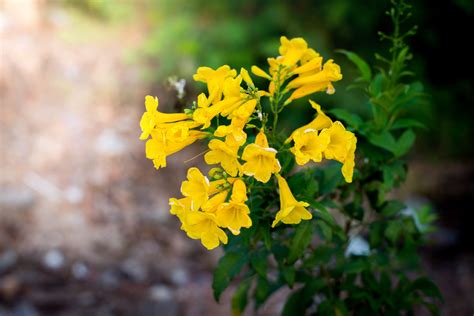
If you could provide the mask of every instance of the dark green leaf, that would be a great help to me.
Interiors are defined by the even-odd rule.
[[[338,108],[339,109],[333,109],[328,112],[332,114],[335,116],[339,119],[343,121],[356,130],[358,130],[361,125],[363,124],[363,120],[356,114],[348,111],[347,110]]]
[[[267,270],[267,255],[266,251],[259,251],[253,253],[250,258],[250,263],[253,269],[262,277],[266,278]]]
[[[332,230],[330,226],[323,221],[318,221],[317,223],[317,227],[318,227],[322,235],[327,242],[330,242],[332,239]]]
[[[438,288],[434,283],[433,281],[426,277],[420,277],[411,283],[408,289],[408,291],[420,291],[428,297],[437,298],[441,301],[443,301],[443,296]]]
[[[248,258],[245,253],[237,252],[227,252],[219,261],[214,271],[213,276],[213,282],[212,286],[214,291],[214,296],[217,302],[218,301],[222,293],[229,285],[231,281],[240,271],[244,265],[248,262]]]
[[[314,297],[318,291],[325,287],[325,282],[321,279],[310,279],[302,288],[296,291],[291,294],[286,302],[282,312],[282,316],[305,315],[306,310],[312,302]]]
[[[347,58],[355,64],[359,70],[363,79],[368,82],[372,79],[372,74],[370,66],[360,57],[356,54],[352,52],[345,50],[337,50],[337,52],[341,53],[347,56]]]
[[[381,131],[383,132],[375,133],[371,133],[368,135],[368,139],[370,143],[379,147],[387,150],[390,152],[395,153],[397,149],[397,142],[391,133],[387,131]]]
[[[290,246],[290,250],[288,260],[289,264],[293,264],[298,258],[300,258],[306,249],[306,248],[310,243],[312,239],[313,230],[313,226],[311,221],[304,221],[297,226],[296,230],[295,235],[292,240]]]
[[[418,121],[413,119],[405,118],[400,118],[402,119],[397,119],[391,128],[392,130],[409,128],[416,127],[424,129],[428,129],[427,128],[425,125]]]
[[[415,134],[411,129],[409,129],[404,132],[400,137],[397,143],[394,153],[396,157],[400,157],[407,153],[410,149],[414,143],[416,135]]]
[[[251,279],[248,279],[241,282],[233,295],[231,305],[232,303],[232,315],[241,315],[244,311],[248,301],[248,292],[250,287],[251,281]]]

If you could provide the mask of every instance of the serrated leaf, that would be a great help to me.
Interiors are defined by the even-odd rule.
[[[363,79],[368,82],[371,80],[372,76],[372,72],[370,66],[359,56],[355,53],[345,50],[337,50],[337,52],[344,54],[348,59],[354,63],[359,70]]]
[[[236,252],[227,252],[219,261],[214,271],[213,276],[213,283],[212,285],[216,301],[219,301],[219,299],[224,290],[228,287],[233,278],[239,273],[242,268],[248,261],[248,257],[246,253]]]
[[[306,248],[310,243],[312,239],[313,230],[313,226],[311,221],[305,221],[300,223],[296,229],[296,231],[290,245],[290,250],[288,260],[288,264],[292,264],[299,258],[300,258],[306,249]]]

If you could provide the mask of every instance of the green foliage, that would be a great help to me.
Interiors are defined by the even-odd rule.
[[[215,270],[213,288],[217,300],[233,279],[240,280],[232,301],[233,314],[242,314],[249,300],[253,300],[256,309],[278,289],[286,286],[293,289],[283,308],[283,315],[380,315],[413,314],[415,306],[421,305],[434,315],[439,314],[436,303],[442,301],[442,295],[434,283],[419,273],[419,258],[416,251],[432,228],[436,217],[427,206],[415,211],[397,200],[389,200],[386,195],[405,181],[407,169],[405,158],[415,142],[415,130],[425,127],[414,117],[406,117],[406,110],[422,103],[424,96],[421,83],[409,80],[412,75],[408,68],[408,62],[412,58],[405,38],[414,34],[414,28],[402,33],[401,25],[408,18],[409,6],[401,0],[393,3],[393,8],[387,12],[394,24],[394,31],[391,35],[381,34],[381,38],[392,43],[387,57],[376,55],[379,64],[374,67],[353,52],[341,51],[358,69],[360,76],[352,86],[363,91],[371,115],[365,118],[341,109],[329,111],[334,117],[344,122],[358,137],[356,158],[358,157],[353,183],[347,184],[342,180],[339,163],[331,163],[301,170],[291,175],[295,160],[276,135],[272,141],[281,145],[277,158],[282,162],[282,171],[297,199],[309,202],[314,219],[295,225],[279,225],[270,229],[276,198],[272,182],[251,186],[249,200],[253,226],[236,236],[230,236],[225,254]]]

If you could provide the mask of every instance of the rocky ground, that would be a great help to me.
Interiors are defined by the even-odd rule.
[[[140,45],[144,32],[139,25],[125,25],[111,28],[89,20],[78,20],[67,11],[58,7],[42,8],[41,18],[35,18],[36,13],[20,12],[6,6],[0,12],[1,181],[0,186],[0,315],[228,315],[230,306],[228,292],[220,305],[213,301],[211,290],[211,272],[221,252],[205,252],[198,242],[189,240],[179,229],[178,221],[168,215],[167,198],[178,193],[179,183],[184,177],[184,161],[202,150],[196,147],[177,155],[166,170],[157,172],[144,157],[144,144],[138,141],[138,122],[143,109],[143,97],[147,94],[167,94],[147,84],[141,77],[139,67],[129,62],[131,53]],[[443,309],[444,315],[459,315],[473,312],[474,306],[468,295],[473,292],[474,260],[468,245],[473,236],[462,217],[474,195],[471,181],[472,171],[458,165],[459,172],[438,172],[439,178],[429,178],[419,185],[419,180],[441,168],[420,163],[412,181],[421,195],[440,201],[442,220],[447,224],[435,237],[434,246],[424,251],[426,269],[440,284],[448,302]],[[281,304],[282,293],[277,295],[261,315],[272,315]],[[449,183],[458,183],[460,179],[469,185],[454,189]]]

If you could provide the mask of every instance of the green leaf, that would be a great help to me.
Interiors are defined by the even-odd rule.
[[[322,279],[318,278],[319,279],[311,279],[300,289],[292,293],[287,300],[284,307],[282,312],[282,316],[305,315],[306,310],[312,302],[315,295],[318,291],[325,287],[325,283]]]
[[[255,252],[251,255],[250,262],[250,263],[253,269],[262,277],[266,278],[267,274],[267,255],[266,251],[257,251],[259,252]]]
[[[329,213],[324,205],[316,201],[311,201],[310,204],[315,210],[316,214],[315,215],[326,222],[327,224],[331,225],[331,226],[335,224],[334,220],[330,213]]]
[[[443,301],[443,296],[440,291],[439,289],[433,281],[426,277],[419,277],[419,278],[412,282],[408,288],[408,291],[412,292],[413,291],[420,291],[428,297],[437,298],[441,301]]]
[[[390,221],[385,231],[385,236],[390,242],[395,243],[397,240],[400,234],[402,229],[402,225],[401,222],[397,221]]]
[[[248,292],[251,284],[251,280],[250,278],[246,280],[245,280],[240,283],[233,296],[232,299],[231,303],[232,307],[232,315],[241,315],[244,311],[247,305],[248,301]]]
[[[242,268],[248,261],[248,257],[246,253],[238,252],[227,252],[219,261],[214,271],[213,276],[213,282],[212,286],[214,291],[214,296],[217,302],[224,290],[228,287],[233,278],[239,273]]]
[[[337,50],[337,52],[344,54],[351,61],[356,65],[360,72],[363,79],[368,82],[372,79],[372,74],[370,66],[359,56],[355,53],[345,50]]]
[[[301,257],[307,247],[310,243],[312,239],[313,230],[313,226],[311,221],[305,221],[300,223],[296,229],[295,235],[292,240],[290,246],[290,250],[288,260],[288,264],[293,264],[297,259]]]
[[[363,124],[363,120],[357,114],[353,113],[350,112],[344,109],[338,109],[333,109],[329,111],[328,112],[332,114],[338,118],[339,119],[345,122],[356,130],[358,130],[361,125]]]
[[[290,288],[292,288],[294,284],[295,280],[296,272],[295,268],[292,266],[280,266],[280,270],[283,278]]]
[[[391,133],[387,131],[383,131],[379,133],[372,133],[368,134],[368,141],[374,145],[387,150],[390,152],[395,153],[397,145],[397,142]]]
[[[397,143],[394,153],[396,157],[400,157],[406,154],[410,149],[414,143],[416,136],[414,132],[410,129],[404,132],[400,137]]]
[[[382,215],[387,216],[393,216],[397,214],[403,209],[405,208],[405,205],[399,201],[395,200],[391,200],[393,201],[387,201],[386,205],[383,207],[382,211]]]
[[[416,127],[421,128],[426,130],[427,128],[425,125],[418,121],[413,119],[405,118],[400,118],[402,119],[397,119],[391,128],[392,130],[409,128]]]
[[[318,221],[317,224],[320,230],[322,235],[327,242],[330,242],[332,239],[332,230],[330,226],[324,222],[322,221]]]

